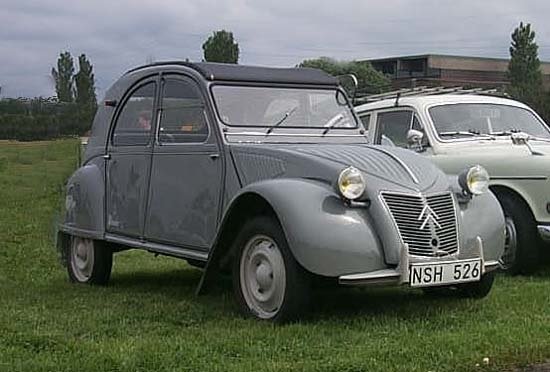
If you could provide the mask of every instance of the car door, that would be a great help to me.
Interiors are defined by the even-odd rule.
[[[108,143],[106,159],[106,227],[107,231],[138,238],[142,237],[145,219],[152,151],[155,103],[157,84],[156,78],[152,77],[141,82],[130,90],[117,113],[113,129]]]
[[[153,157],[149,197],[149,206],[145,233],[147,240],[203,250],[211,246],[216,235],[220,204],[223,164],[214,129],[209,123],[204,99],[198,86],[192,79],[177,75],[167,75],[162,78],[159,118]]]

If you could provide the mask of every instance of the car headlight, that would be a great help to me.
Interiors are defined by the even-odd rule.
[[[488,190],[489,182],[490,178],[488,173],[486,169],[479,165],[477,165],[463,171],[459,176],[459,183],[462,188],[468,193],[474,195],[478,195],[482,194]]]
[[[361,197],[365,190],[366,184],[363,176],[361,172],[357,169],[353,167],[349,167],[342,170],[338,178],[338,184],[339,190],[343,197],[349,200],[355,200]]]

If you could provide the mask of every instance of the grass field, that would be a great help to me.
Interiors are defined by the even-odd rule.
[[[202,273],[181,261],[136,251],[123,252],[116,256],[111,284],[104,288],[70,285],[63,267],[59,265],[52,240],[55,217],[61,206],[63,183],[75,166],[76,141],[65,140],[24,144],[0,142],[0,371],[279,371],[374,371],[378,370],[437,371],[501,370],[544,361],[550,358],[550,270],[546,269],[534,276],[513,278],[499,276],[491,296],[484,300],[430,299],[418,291],[403,288],[326,290],[315,294],[315,309],[303,323],[275,326],[240,318],[228,290],[196,298],[193,292]]]

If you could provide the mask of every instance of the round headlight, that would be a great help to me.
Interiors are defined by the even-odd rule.
[[[462,172],[459,177],[459,181],[460,185],[463,189],[469,193],[474,195],[478,195],[482,194],[488,190],[489,182],[490,177],[486,169],[480,165],[476,165]]]
[[[338,184],[339,190],[343,197],[350,200],[355,200],[359,198],[363,195],[366,186],[364,178],[361,172],[357,169],[353,167],[348,167],[341,171],[338,180]]]

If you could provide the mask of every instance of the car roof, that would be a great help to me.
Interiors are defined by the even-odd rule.
[[[339,84],[338,79],[319,69],[298,67],[294,68],[281,68],[220,63],[202,62],[170,61],[159,62],[142,66],[130,70],[125,74],[130,74],[142,71],[148,69],[161,67],[174,68],[181,67],[194,69],[207,80],[214,81],[249,82],[303,84],[337,86]]]
[[[401,97],[398,102],[400,106],[412,106],[417,108],[422,108],[433,105],[446,104],[471,103],[486,103],[506,105],[524,108],[529,108],[525,104],[511,99],[486,95],[464,94],[442,94],[438,95],[432,95],[408,97]],[[383,109],[395,106],[396,98],[391,98],[368,103],[356,106],[355,109],[359,111],[373,110],[378,109]]]

